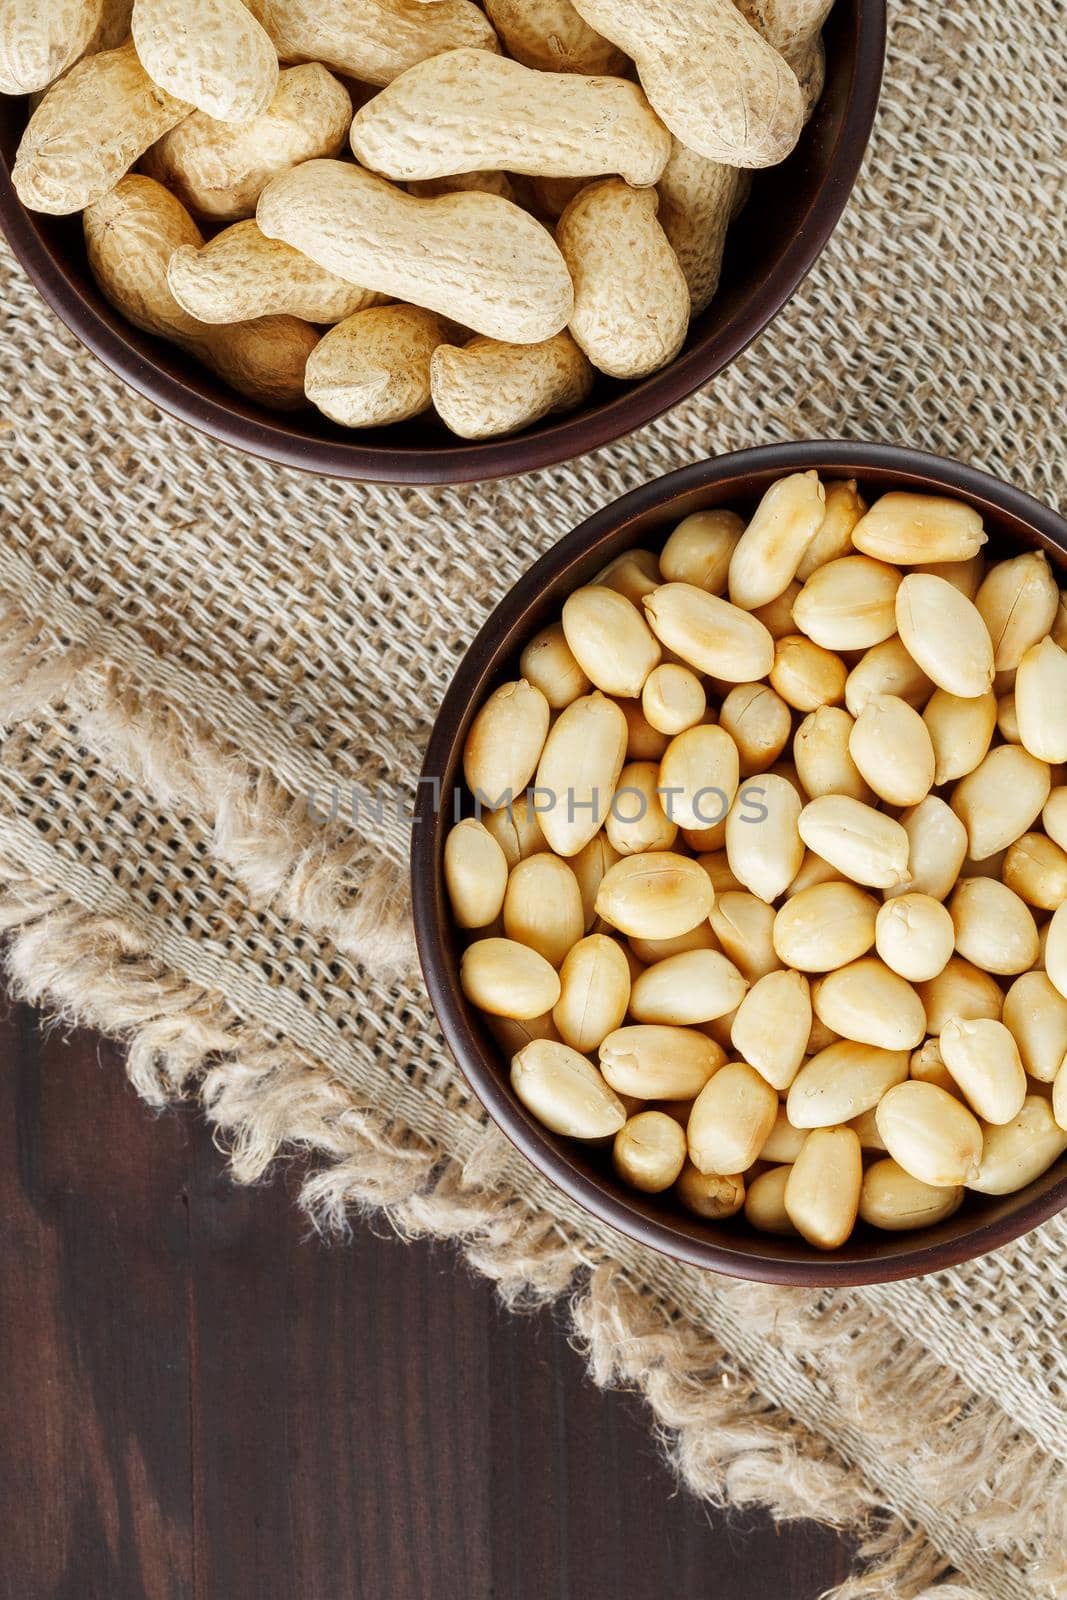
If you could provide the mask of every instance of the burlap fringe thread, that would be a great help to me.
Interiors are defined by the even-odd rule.
[[[279,1157],[302,1155],[314,1164],[301,1189],[301,1202],[319,1229],[344,1231],[352,1210],[383,1215],[401,1236],[452,1240],[512,1305],[553,1300],[570,1291],[571,1327],[597,1385],[635,1390],[648,1401],[663,1445],[690,1490],[717,1505],[765,1506],[779,1519],[811,1518],[853,1533],[864,1570],[835,1591],[836,1600],[981,1600],[979,1590],[944,1578],[950,1569],[923,1532],[883,1513],[876,1499],[827,1445],[763,1398],[727,1350],[673,1307],[630,1284],[617,1265],[593,1262],[554,1220],[494,1188],[494,1139],[463,1165],[387,1122],[313,1059],[273,1040],[235,1014],[220,996],[163,967],[142,930],[120,915],[101,915],[35,883],[14,853],[0,851],[0,927],[7,933],[7,969],[12,991],[66,1023],[88,1025],[125,1042],[131,1083],[151,1106],[198,1097],[239,1182],[257,1183]],[[250,890],[308,925],[328,930],[362,958],[404,965],[411,943],[401,914],[382,931],[380,907],[403,900],[401,873],[376,857],[381,892],[369,895],[360,845],[325,840],[290,795],[149,695],[136,692],[93,647],[55,639],[43,623],[10,611],[0,623],[0,723],[11,724],[58,700],[77,713],[84,736],[120,771],[167,803],[194,804],[213,817],[219,856]],[[861,1364],[863,1381],[891,1394],[907,1432],[909,1391],[942,1387],[947,1415],[966,1402],[966,1390],[931,1356],[901,1358],[900,1334],[890,1321],[867,1316],[853,1352],[838,1315],[822,1332],[837,1361]],[[995,1463],[1002,1481],[1012,1442],[1005,1431],[960,1432],[938,1460],[940,1480],[956,1494],[965,1482],[980,1486]],[[999,1534],[1026,1543],[1047,1486],[1026,1452],[1018,1452],[1012,1493],[1002,1498]],[[763,1316],[784,1338],[782,1297],[745,1285],[753,1317]],[[810,1353],[820,1332],[807,1311],[795,1342]],[[1056,1588],[1060,1573],[1039,1574]]]

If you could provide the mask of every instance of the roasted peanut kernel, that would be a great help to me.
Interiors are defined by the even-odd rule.
[[[730,960],[720,952],[712,950],[692,950],[671,956],[646,968],[634,982],[629,1001],[630,1013],[636,1022],[678,1025],[693,1025],[713,1020],[733,1012],[742,1003],[749,984]]]
[[[1047,801],[1051,786],[1049,766],[1018,746],[1006,745],[992,749],[980,764],[957,784],[951,798],[952,806],[967,830],[970,858],[981,862],[1004,849],[1030,829]]]
[[[912,573],[903,579],[896,596],[896,617],[899,634],[910,655],[934,684],[960,697],[969,698],[986,694],[993,684],[993,648],[986,625],[975,605],[944,580],[926,573]]]
[[[510,1074],[511,1085],[519,1100],[552,1132],[582,1140],[595,1140],[615,1134],[627,1120],[624,1106],[586,1057],[564,1044],[545,1040],[534,1040],[513,1057]]]
[[[769,904],[786,890],[803,863],[804,846],[797,828],[802,806],[798,791],[786,778],[767,772],[742,788],[727,817],[726,850],[730,867],[741,884]]]
[[[590,935],[580,940],[567,952],[560,969],[560,997],[553,1009],[553,1021],[563,1041],[585,1055],[595,1051],[607,1035],[620,1027],[625,1019],[631,990],[630,972],[622,946],[605,935]]]
[[[620,856],[671,849],[678,832],[677,824],[665,815],[658,790],[659,765],[654,762],[634,762],[625,766],[620,774],[605,825],[607,837]]]
[[[748,1222],[762,1232],[785,1236],[793,1236],[797,1231],[790,1220],[785,1207],[785,1191],[791,1169],[791,1165],[783,1165],[764,1172],[749,1184],[745,1200],[745,1215]]]
[[[741,1210],[745,1200],[745,1184],[742,1175],[705,1174],[688,1162],[676,1183],[676,1193],[681,1204],[688,1210],[708,1220],[721,1220],[731,1217]]]
[[[489,831],[478,821],[468,818],[455,825],[446,839],[444,854],[444,873],[454,917],[458,926],[465,929],[484,927],[494,921],[502,909],[508,878],[508,865],[503,849]]]
[[[744,529],[744,521],[734,512],[716,509],[696,513],[682,520],[667,539],[660,557],[660,567],[664,581],[689,584],[715,595],[724,595],[727,585],[730,560]]]
[[[954,955],[935,978],[918,985],[918,992],[926,1013],[929,1033],[938,1035],[947,1022],[955,1018],[970,1019],[984,1017],[999,1019],[1004,996],[995,979],[962,957]]]
[[[1019,975],[1004,997],[1002,1020],[1015,1039],[1025,1071],[1034,1079],[1047,1084],[1054,1081],[1067,1054],[1067,1000],[1058,991],[1044,972],[1032,971]]]
[[[1053,1106],[1041,1094],[1027,1096],[1019,1113],[1008,1124],[987,1128],[978,1171],[968,1181],[968,1187],[981,1193],[999,1195],[1014,1193],[1030,1184],[1050,1167],[1067,1150],[1067,1132],[1057,1121]]]
[[[574,657],[567,643],[562,624],[553,623],[539,632],[526,646],[520,657],[520,670],[524,678],[542,693],[552,710],[560,710],[590,690],[591,684]]]
[[[621,594],[640,610],[645,596],[653,591],[662,581],[657,555],[650,551],[635,549],[623,553],[611,560],[593,580],[594,585],[606,586]]]
[[[1009,847],[1004,858],[1001,875],[1004,883],[1030,905],[1039,909],[1053,911],[1067,899],[1067,853],[1051,839],[1040,833],[1026,833]]]
[[[865,1112],[874,1109],[888,1089],[906,1080],[909,1068],[908,1051],[890,1051],[848,1040],[842,1040],[830,1045],[804,1063],[790,1085],[786,1105],[788,1119],[797,1128],[828,1127],[846,1123]]]
[[[749,892],[725,892],[718,896],[710,914],[711,927],[722,948],[750,983],[781,966],[773,945],[774,909]]]
[[[1067,760],[1067,653],[1046,636],[1026,651],[1018,665],[1014,693],[1019,738],[1023,747],[1037,759],[1055,764]]]
[[[942,1029],[939,1040],[942,1060],[973,1111],[987,1124],[1000,1125],[1012,1120],[1021,1108],[1026,1095],[1026,1076],[1015,1040],[1006,1026],[992,1019],[965,1020],[953,1019]]]
[[[512,940],[493,937],[478,941],[468,947],[461,958],[460,981],[465,996],[481,1009],[494,1015],[523,1020],[541,1016],[555,1006],[560,994],[560,980],[553,966],[536,951]]]
[[[834,651],[866,650],[896,634],[895,598],[902,576],[896,568],[862,555],[850,555],[822,566],[808,579],[794,603],[792,613],[797,629],[821,646]]]
[[[601,882],[607,870],[621,858],[619,853],[612,845],[605,832],[600,831],[578,853],[570,858],[570,865],[577,879],[582,900],[585,932],[590,931],[596,919],[596,896]]]
[[[1038,934],[1032,913],[1023,900],[995,878],[971,877],[960,881],[949,902],[949,909],[955,929],[956,948],[963,957],[986,972],[1007,975],[1019,974],[1033,966],[1038,956]]]
[[[539,815],[546,840],[556,855],[572,857],[598,833],[607,815],[626,753],[627,723],[616,703],[599,693],[577,699],[564,709],[549,732],[537,768],[536,787],[548,796],[550,803]]]
[[[660,761],[668,746],[670,738],[653,727],[645,716],[640,702],[632,699],[622,699],[614,702],[624,715],[627,731],[626,758],[631,761]]]
[[[720,709],[719,724],[733,739],[738,750],[741,776],[745,776],[764,771],[776,761],[787,745],[792,727],[790,708],[766,683],[737,685],[724,699]]]
[[[952,916],[942,903],[930,896],[914,893],[909,893],[887,900],[877,913],[875,941],[878,954],[891,970],[913,983],[930,980],[943,970],[954,950],[955,934]]]
[[[1048,926],[1044,949],[1045,969],[1049,979],[1060,994],[1067,997],[1067,906],[1061,906],[1054,914]]]
[[[1017,668],[1027,650],[1051,631],[1057,614],[1059,593],[1046,557],[1042,551],[1028,551],[1012,559],[1000,562],[991,568],[977,592],[975,604],[986,625],[993,644],[995,670],[999,673]]]
[[[791,1169],[785,1188],[784,1203],[789,1219],[810,1245],[827,1250],[838,1248],[850,1236],[857,1216],[863,1173],[861,1146],[857,1136],[851,1128],[818,1128],[811,1132]]]
[[[524,793],[538,764],[549,729],[549,705],[541,691],[524,680],[504,684],[491,695],[474,718],[465,743],[463,760],[465,780],[472,794],[491,809],[498,809],[506,800]]]
[[[753,1164],[774,1125],[778,1109],[778,1100],[774,1089],[748,1064],[735,1061],[723,1065],[710,1079],[695,1100],[687,1127],[687,1139],[690,1161],[703,1173],[744,1172]]]
[[[909,1066],[909,1076],[918,1081],[932,1083],[952,1094],[957,1098],[962,1098],[959,1088],[943,1060],[938,1039],[932,1037],[927,1039],[920,1048],[912,1053]]]
[[[800,813],[798,829],[805,844],[855,882],[874,887],[890,887],[907,881],[909,845],[908,836],[900,823],[866,805],[845,796],[825,795],[812,800]]]
[[[672,1117],[659,1110],[647,1110],[630,1117],[616,1135],[613,1148],[613,1162],[616,1172],[633,1187],[644,1193],[660,1193],[676,1182],[684,1166],[686,1158],[686,1138],[684,1130]]]
[[[887,1050],[911,1050],[921,1042],[926,1032],[925,1011],[918,994],[908,983],[875,958],[866,957],[827,974],[814,985],[812,995],[815,1015],[844,1039],[874,1045]]]
[[[651,967],[676,955],[699,951],[719,952],[719,944],[708,922],[704,921],[686,933],[667,938],[644,938],[633,936],[629,938],[628,945],[637,961],[644,967]]]
[[[700,723],[707,709],[706,693],[698,677],[689,668],[673,663],[666,663],[654,668],[647,678],[642,691],[642,709],[648,722],[659,731],[672,737]]]
[[[798,633],[778,639],[774,645],[774,661],[768,672],[771,685],[786,703],[803,713],[811,712],[824,705],[837,704],[843,699],[847,674],[845,663],[837,656]]]
[[[559,967],[568,951],[584,934],[584,915],[578,882],[569,864],[546,850],[526,858],[511,870],[503,903],[504,928],[507,938],[532,947],[555,967]]]
[[[927,703],[922,718],[932,745],[935,760],[934,783],[939,786],[963,777],[975,770],[988,753],[997,721],[997,699],[991,690],[983,695],[967,699],[955,696],[938,688]]]
[[[803,583],[817,570],[830,562],[849,555],[852,551],[852,531],[868,507],[859,493],[856,480],[839,480],[825,484],[825,504],[823,521],[807,547],[795,575]]]
[[[659,785],[666,814],[682,827],[710,827],[725,821],[737,794],[740,780],[740,762],[737,747],[728,733],[719,726],[702,725],[685,730],[671,740],[660,762]]]
[[[691,584],[667,582],[644,600],[645,613],[652,631],[663,645],[697,670],[731,682],[754,682],[768,675],[774,661],[774,643],[767,628],[741,608]]]
[[[929,792],[934,782],[935,756],[929,733],[921,716],[903,700],[889,695],[875,695],[870,698],[850,732],[849,752],[864,780],[879,797],[891,805],[900,807],[918,804]]]
[[[795,1127],[789,1119],[784,1105],[780,1103],[774,1125],[759,1152],[759,1160],[764,1161],[791,1164],[797,1157],[806,1137],[807,1130]]]
[[[609,924],[627,935],[639,938],[669,938],[689,932],[708,918],[714,899],[714,892],[707,876],[693,859],[665,851],[657,851],[621,859],[605,874],[597,894],[596,910]]]
[[[1047,835],[1067,852],[1067,787],[1056,787],[1050,794],[1041,813],[1042,825]]]
[[[972,507],[946,497],[896,491],[882,495],[854,528],[852,538],[854,548],[868,555],[903,567],[920,562],[959,562],[971,560],[987,541],[980,514]]]
[[[522,795],[495,812],[481,808],[478,818],[503,851],[509,871],[521,860],[546,848],[546,843],[535,811],[527,795]]]
[[[854,723],[848,712],[839,707],[821,706],[807,716],[799,726],[793,740],[793,754],[801,784],[809,799],[836,793],[867,804],[874,798],[850,751],[849,743]]]
[[[800,870],[787,888],[785,898],[790,899],[809,888],[830,882],[841,882],[840,875],[834,867],[813,852],[806,849]]]
[[[917,892],[942,902],[954,886],[967,854],[968,839],[965,827],[946,802],[931,794],[917,806],[903,813],[899,820],[908,840],[908,869],[903,882],[886,888],[886,898],[908,892]]]
[[[794,578],[802,557],[825,517],[825,492],[815,472],[793,474],[777,481],[768,489],[733,552],[729,572],[729,594],[734,604],[750,611],[775,599]]]
[[[731,1039],[735,1051],[776,1090],[787,1089],[801,1065],[811,1031],[812,1011],[808,980],[798,972],[779,970],[762,976],[742,999],[732,1022]]]
[[[603,585],[592,585],[572,592],[563,606],[562,624],[567,644],[582,670],[595,686],[607,694],[628,698],[638,697],[649,674],[661,659],[661,649],[636,606],[622,594]]]
[[[753,610],[751,615],[762,623],[775,641],[798,632],[791,612],[794,604],[801,591],[801,584],[794,579],[774,600]]]
[[[986,572],[986,560],[984,554],[980,551],[966,561],[956,562],[911,563],[912,571],[928,573],[945,579],[969,599],[974,600]]]
[[[860,1196],[859,1213],[861,1220],[887,1231],[909,1230],[929,1226],[951,1217],[960,1206],[965,1192],[962,1186],[938,1187],[921,1182],[890,1158],[873,1163],[865,1172]]]
[[[907,1173],[922,1182],[941,1189],[972,1183],[978,1173],[983,1151],[982,1127],[972,1113],[953,1096],[931,1083],[910,1080],[888,1090],[876,1110],[876,1123],[890,1155]]]
[[[599,1046],[600,1067],[605,1079],[616,1092],[644,1100],[696,1098],[710,1077],[723,1065],[724,1053],[710,1038],[696,1030],[671,1026],[635,1025],[620,1028],[609,1034]]]
[[[776,914],[773,933],[775,951],[787,966],[806,972],[825,972],[844,966],[866,954],[875,942],[878,902],[853,884],[834,881],[812,886],[791,897]]]
[[[873,694],[889,694],[904,700],[917,710],[923,707],[934,691],[934,685],[910,655],[901,639],[894,636],[866,651],[849,673],[845,688],[845,704],[850,715],[854,718],[859,716]]]

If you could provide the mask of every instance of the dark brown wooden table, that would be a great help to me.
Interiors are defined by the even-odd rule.
[[[677,1488],[653,1445],[639,1401],[594,1390],[551,1313],[513,1317],[448,1249],[398,1243],[359,1225],[347,1246],[311,1239],[293,1203],[294,1170],[253,1191],[235,1188],[203,1122],[190,1110],[152,1116],[125,1082],[120,1051],[90,1034],[47,1032],[26,1007],[0,1012],[0,1130],[0,1600],[663,1600],[809,1600],[846,1574],[845,1545],[825,1530],[714,1512]]]

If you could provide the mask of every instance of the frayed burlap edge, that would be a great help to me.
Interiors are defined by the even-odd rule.
[[[57,639],[54,626],[13,606],[0,615],[0,727],[25,719],[40,707],[61,698],[104,759],[155,796],[161,805],[187,808],[212,823],[214,854],[246,890],[251,906],[272,905],[281,916],[331,940],[342,951],[376,970],[395,971],[411,967],[415,955],[408,918],[407,861],[347,827],[311,820],[312,784],[296,794],[233,746],[222,746],[199,716],[178,712],[159,690],[137,686],[113,664],[128,641],[101,627],[87,640]],[[201,706],[205,697],[193,695],[186,703]]]

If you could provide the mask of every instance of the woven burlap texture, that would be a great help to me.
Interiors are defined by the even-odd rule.
[[[1055,1221],[1001,1254],[918,1283],[827,1293],[749,1287],[673,1264],[600,1227],[540,1180],[486,1123],[447,1055],[412,960],[403,821],[317,824],[307,817],[308,790],[412,786],[431,719],[457,660],[488,610],[538,553],[589,512],[660,472],[724,449],[804,435],[906,442],[972,460],[1056,504],[1063,461],[1065,268],[1063,32],[1059,0],[1003,0],[992,6],[893,0],[887,83],[866,170],[831,245],[789,308],[730,372],[663,420],[596,456],[521,481],[445,491],[363,488],[323,482],[248,461],[156,415],[76,345],[5,258],[0,359],[4,525],[0,538],[0,900],[13,988],[59,1013],[126,1039],[132,1080],[152,1103],[198,1094],[247,1181],[287,1150],[311,1155],[305,1202],[323,1224],[342,1225],[355,1207],[381,1207],[401,1232],[451,1238],[514,1300],[569,1294],[596,1381],[639,1388],[684,1478],[699,1494],[855,1529],[863,1550],[847,1596],[1018,1597],[1067,1594],[1066,1226]]]

